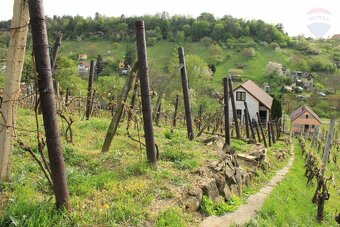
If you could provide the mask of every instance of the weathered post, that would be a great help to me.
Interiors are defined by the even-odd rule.
[[[225,125],[225,143],[230,146],[230,126],[229,109],[229,90],[228,79],[226,76],[224,79],[223,77],[224,95],[224,107]]]
[[[69,94],[70,92],[68,87],[66,90],[65,101],[65,105],[68,105],[69,98]]]
[[[260,127],[261,132],[265,147],[267,147],[266,139],[265,136],[263,128],[261,122],[258,111],[256,114],[257,115],[258,123],[258,124]]]
[[[176,127],[177,119],[177,115],[179,100],[179,95],[176,95],[175,103],[175,107],[173,119],[173,125],[174,129]]]
[[[228,80],[229,90],[230,96],[232,107],[233,117],[236,133],[236,135],[237,139],[241,139],[240,130],[238,122],[236,110],[236,106],[234,96],[233,90],[231,77],[229,77]]]
[[[129,125],[131,120],[132,120],[134,105],[135,107],[135,102],[137,94],[138,88],[138,80],[135,80],[135,83],[131,99],[130,105],[130,109],[128,113],[128,123]]]
[[[204,106],[200,105],[198,113],[198,121],[197,128],[198,126],[198,130],[199,132],[201,128],[202,118],[203,111],[203,107]]]
[[[268,139],[269,143],[269,147],[271,147],[272,136],[270,123],[269,121],[267,125]]]
[[[192,123],[191,110],[189,96],[189,90],[187,77],[187,73],[185,60],[184,49],[185,48],[182,47],[178,48],[179,60],[179,64],[184,66],[181,69],[181,76],[182,82],[183,96],[184,100],[185,114],[187,129],[188,136],[189,140],[193,140],[194,136],[193,127]]]
[[[7,55],[5,77],[4,92],[0,103],[0,107],[2,114],[0,114],[0,183],[10,180],[10,171],[12,151],[12,146],[14,134],[14,127],[16,124],[16,114],[17,104],[16,99],[19,98],[21,76],[24,62],[29,21],[27,0],[14,0],[13,13],[11,24],[10,37],[10,41]]]
[[[256,140],[254,130],[250,116],[247,104],[244,100],[244,104],[246,111],[247,109],[246,114],[247,112],[247,118],[249,125],[252,136],[252,137],[255,141],[256,143]]]
[[[89,120],[91,112],[91,106],[92,94],[92,90],[94,75],[94,60],[91,60],[90,67],[90,69],[88,81],[88,89],[87,96],[86,111],[85,116],[86,114],[86,120]]]
[[[269,116],[270,128],[271,136],[273,144],[276,143],[275,137],[275,133],[273,127],[273,123],[272,118],[270,113],[269,112]]]
[[[249,128],[248,121],[249,123],[248,118],[248,114],[247,109],[244,109],[244,119],[245,125],[246,139],[249,139],[250,137],[249,132]]]
[[[156,125],[159,126],[160,117],[161,113],[161,102],[158,107],[156,116],[155,121]]]
[[[32,0],[27,2],[29,3],[30,22],[32,30],[33,47],[37,73],[38,73],[39,90],[44,124],[46,139],[48,153],[51,171],[51,175],[53,183],[53,188],[56,199],[57,208],[70,210],[71,208],[69,200],[69,195],[66,178],[66,174],[62,152],[59,132],[58,128],[54,98],[54,93],[52,81],[52,74],[49,53],[48,39],[42,0]]]
[[[150,93],[150,89],[148,71],[147,55],[146,48],[145,29],[144,25],[144,21],[135,21],[136,37],[137,48],[138,60],[138,76],[140,80],[141,97],[143,118],[144,126],[145,140],[146,144],[147,156],[148,161],[153,165],[156,165],[157,157],[155,143],[154,138],[154,134],[152,122],[152,113]]]
[[[331,146],[333,138],[333,133],[335,121],[334,118],[331,118],[329,128],[327,135],[327,139],[325,142],[325,148],[323,156],[321,171],[320,170],[321,178],[321,184],[323,185],[321,190],[321,196],[320,196],[318,201],[317,218],[318,221],[321,222],[323,221],[323,214],[325,199],[326,199],[325,184],[324,180],[325,180],[324,176],[326,168],[327,163],[329,158],[329,154],[331,149]]]
[[[258,124],[255,120],[255,122],[254,125],[255,123],[256,132],[258,139],[259,142],[261,142],[261,138],[258,126]]]
[[[120,96],[119,99],[119,104],[117,100],[117,107],[115,110],[115,112],[107,132],[101,152],[107,152],[109,149],[118,127],[120,120],[122,116],[124,107],[127,100],[128,94],[132,86],[135,76],[134,74],[137,69],[137,62],[132,68],[126,80]]]

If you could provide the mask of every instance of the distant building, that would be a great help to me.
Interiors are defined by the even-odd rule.
[[[79,74],[86,73],[90,70],[89,69],[90,65],[86,62],[80,62],[78,66],[77,65],[78,72]]]
[[[85,54],[79,54],[78,56],[78,60],[81,61],[82,61],[86,60],[88,56]]]
[[[262,122],[268,122],[273,100],[274,99],[259,87],[253,82],[253,81],[249,80],[234,89],[234,93],[236,108],[237,115],[240,120],[244,120],[244,108],[245,110],[244,101],[248,102],[247,103],[249,113],[251,120],[254,119],[257,121],[257,117],[256,113],[259,113],[260,118]],[[231,120],[233,115],[231,105],[229,109]]]
[[[290,77],[293,83],[296,83],[296,86],[298,86],[302,87],[307,90],[313,90],[314,88],[314,83],[313,79],[314,77],[311,73],[307,72],[295,71],[290,74]]]
[[[319,127],[321,123],[321,121],[317,114],[309,107],[305,105],[299,108],[293,112],[292,112],[290,116],[291,120],[291,130],[295,133],[299,133],[304,132],[302,133],[310,132],[314,132],[315,128]]]
[[[331,39],[340,39],[340,34],[334,34]]]

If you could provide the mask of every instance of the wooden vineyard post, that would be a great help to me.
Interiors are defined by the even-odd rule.
[[[21,76],[24,62],[29,21],[27,0],[14,0],[13,15],[11,25],[12,29],[10,31],[10,41],[6,63],[4,91],[2,98],[0,101],[0,175],[0,183],[10,180],[10,171],[14,131],[14,127],[16,124],[16,115],[17,103],[16,101],[19,97]]]
[[[256,114],[257,115],[258,123],[258,124],[260,127],[261,132],[265,147],[267,147],[266,139],[265,136],[263,128],[261,122],[258,111]]]
[[[227,78],[223,78],[224,96],[224,107],[225,127],[225,143],[230,146],[230,126],[229,109],[229,91],[228,78],[226,77]]]
[[[231,77],[229,77],[228,80],[229,90],[230,96],[232,107],[233,117],[236,133],[236,135],[237,139],[241,139],[240,130],[238,122],[236,110],[236,106],[234,96],[233,90]]]
[[[255,125],[257,137],[258,137],[258,141],[261,142],[261,138],[258,126],[258,124],[255,120]]]
[[[91,112],[91,108],[92,92],[93,83],[94,73],[94,60],[91,60],[90,67],[90,69],[88,81],[88,90],[87,95],[86,110],[85,114],[86,116],[86,120],[89,120]]]
[[[175,107],[173,119],[173,128],[174,128],[176,127],[177,119],[178,106],[179,102],[179,95],[176,95],[175,103]]]
[[[137,69],[137,62],[132,68],[125,82],[123,89],[121,93],[119,102],[116,109],[107,132],[101,152],[106,152],[109,150],[112,140],[114,137],[118,127],[120,120],[122,116],[124,107],[127,100],[128,94],[131,88],[135,78],[134,74]]]
[[[187,73],[185,60],[184,49],[185,48],[181,47],[179,49],[178,47],[179,60],[179,64],[184,66],[181,69],[181,76],[182,82],[183,96],[184,100],[185,114],[187,129],[188,136],[189,140],[193,140],[194,136],[192,121],[191,110],[189,96],[189,90],[187,77]]]
[[[244,102],[245,109],[248,111],[246,111],[247,113],[247,118],[250,129],[252,136],[252,137],[255,141],[256,143],[256,140],[253,125],[252,127],[252,122],[250,118],[249,110],[246,102]]]
[[[272,118],[270,113],[269,112],[269,117],[270,127],[271,137],[273,144],[276,143],[275,136],[275,134],[273,124]]]
[[[152,113],[150,93],[150,89],[148,71],[147,57],[146,46],[145,32],[144,21],[135,21],[136,37],[137,48],[138,62],[138,76],[140,80],[141,97],[143,118],[144,126],[145,140],[146,144],[147,156],[148,161],[153,165],[156,165],[157,157],[155,143],[154,138],[154,134],[152,122]]]
[[[331,151],[331,146],[333,138],[333,133],[335,122],[335,121],[333,117],[330,121],[329,129],[327,135],[327,139],[325,142],[325,147],[322,161],[322,165],[320,173],[321,175],[321,183],[322,185],[321,194],[318,199],[318,201],[317,216],[316,216],[318,221],[321,222],[323,221],[323,217],[324,205],[326,198],[327,191],[325,189],[325,179],[324,174],[325,176],[326,167],[329,157],[330,149]]]
[[[159,126],[160,117],[161,113],[161,102],[158,107],[155,119],[156,126]]]
[[[245,125],[246,139],[250,138],[249,132],[248,117],[247,109],[244,109],[244,120],[245,124],[243,125]]]
[[[48,153],[51,171],[51,175],[53,183],[53,188],[56,199],[57,208],[61,210],[65,208],[69,211],[71,209],[67,184],[65,167],[63,158],[57,119],[54,98],[54,94],[52,78],[51,64],[49,54],[49,49],[47,32],[45,20],[45,15],[43,11],[43,4],[42,0],[29,1],[30,22],[32,30],[33,47],[37,73],[38,73],[39,89],[45,132]]]
[[[128,124],[130,124],[130,122],[132,119],[133,114],[133,110],[135,105],[136,98],[138,90],[138,80],[135,80],[135,83],[131,99],[130,106],[130,111],[128,113]]]
[[[197,128],[199,132],[201,128],[202,118],[203,110],[203,106],[201,105],[200,105],[198,113],[198,119]]]
[[[270,122],[268,122],[267,127],[268,137],[269,147],[271,147],[272,136]]]

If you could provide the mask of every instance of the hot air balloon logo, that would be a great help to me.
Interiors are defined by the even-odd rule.
[[[323,38],[328,31],[330,30],[331,26],[330,20],[332,15],[331,14],[327,9],[321,8],[315,8],[310,10],[307,14],[307,18],[308,22],[307,21],[307,26],[309,30],[315,37],[316,38]]]

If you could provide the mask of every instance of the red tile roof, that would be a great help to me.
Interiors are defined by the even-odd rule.
[[[235,90],[240,87],[244,88],[245,90],[253,96],[260,102],[269,109],[271,109],[273,100],[273,98],[265,92],[252,81],[250,80],[248,80],[248,81],[241,85],[236,88],[235,89]]]
[[[309,107],[306,105],[300,107],[299,108],[290,114],[291,121],[293,121],[306,112],[308,112],[316,119],[321,123],[321,121],[317,114]]]

